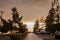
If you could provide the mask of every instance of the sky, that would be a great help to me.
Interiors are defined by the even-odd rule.
[[[22,21],[25,22],[32,22],[36,20],[36,19],[40,19],[39,20],[43,17],[46,17],[47,16],[49,11],[51,7],[51,0],[0,0],[0,11],[4,11],[3,18],[8,19],[10,19],[12,17],[11,13],[12,13],[11,9],[14,7],[16,7],[19,13],[19,15],[22,15],[23,17]]]
[[[34,22],[25,22],[22,24],[26,24],[29,32],[33,32]]]

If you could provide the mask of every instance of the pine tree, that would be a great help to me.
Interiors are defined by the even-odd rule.
[[[37,19],[34,25],[34,33],[35,33],[40,30],[38,30],[39,25],[39,21]]]

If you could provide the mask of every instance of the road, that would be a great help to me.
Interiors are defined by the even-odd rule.
[[[39,37],[35,34],[33,33],[29,33],[24,40],[43,40],[43,39]]]

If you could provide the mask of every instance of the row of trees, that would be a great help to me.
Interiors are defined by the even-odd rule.
[[[35,21],[33,29],[35,29],[33,31],[34,33],[39,32],[42,30],[45,30],[46,26],[45,28],[46,23],[45,25],[45,20],[43,16],[40,21],[38,19]]]
[[[55,34],[55,32],[60,30],[60,21],[59,23],[60,19],[60,15],[59,17],[60,13],[59,4],[59,1],[58,0],[54,0],[53,2],[52,0],[52,6],[50,10],[49,9],[49,14],[46,18],[45,23],[46,21],[46,31],[50,33]]]
[[[23,25],[23,23],[21,21],[23,17],[24,16],[19,17],[19,14],[16,8],[17,7],[14,7],[10,10],[12,10],[12,21],[10,18],[7,22],[6,20],[2,18],[3,12],[1,10],[1,16],[0,17],[1,21],[0,26],[0,31],[4,33],[9,31],[10,30],[12,34],[12,30],[18,30],[18,31],[23,33],[27,31],[26,25]]]
[[[54,35],[57,30],[57,32],[60,31],[60,9],[59,4],[59,0],[55,0],[53,1],[52,2],[52,6],[50,10],[49,9],[49,13],[45,20],[46,26],[46,32],[50,33],[50,34]],[[34,26],[34,33],[37,31],[35,30],[40,31],[38,30],[39,26],[39,21],[37,19]]]

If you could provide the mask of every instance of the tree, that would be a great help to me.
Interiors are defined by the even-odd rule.
[[[56,11],[52,8],[49,12],[49,14],[46,18],[45,23],[46,21],[46,30],[51,33],[53,29],[52,30],[53,25],[54,17],[53,19],[55,12]]]
[[[19,17],[19,14],[16,7],[13,7],[12,12],[13,12],[12,15],[13,23],[17,23],[19,27],[20,28],[18,28],[20,32],[25,32],[25,30],[23,29],[25,29],[22,22],[21,21],[23,17],[24,16]]]
[[[60,24],[59,20],[60,22],[60,17],[58,13],[56,16],[57,18],[56,23],[57,21],[56,27],[56,31],[60,31]]]
[[[12,21],[10,18],[7,22],[4,18],[3,20],[2,16],[3,12],[1,10],[1,14],[0,18],[3,25],[2,24],[2,28],[1,29],[0,27],[2,33],[3,32],[4,33],[9,31],[10,29],[11,31],[11,35],[13,30],[17,30],[21,32],[25,32],[26,30],[26,25],[25,27],[21,21],[23,17],[24,16],[19,17],[19,14],[16,7],[13,7],[12,10]],[[16,26],[16,24],[17,24],[17,25]],[[1,24],[0,26],[1,27]]]
[[[49,10],[49,15],[47,16],[45,21],[46,23],[46,31],[47,31],[53,34],[55,33],[55,31],[59,29],[59,24],[60,26],[59,19],[59,1],[58,0],[54,0],[53,2],[52,0],[52,7],[50,11]]]
[[[3,23],[3,25],[1,29],[1,32],[5,33],[8,32],[9,28],[8,26],[8,22],[6,20],[2,19]]]
[[[2,18],[3,12],[2,10],[1,13],[1,17],[0,15],[1,21],[1,25],[2,23],[0,30],[1,28],[1,32],[3,32],[3,33],[8,31],[9,29],[8,30],[9,26],[8,28],[8,22],[4,19]]]
[[[39,25],[39,21],[37,19],[34,25],[34,31],[33,32],[35,33],[40,30],[38,30]]]
[[[19,15],[17,11],[16,7],[13,7],[12,12],[13,12],[12,15],[13,22],[14,22],[18,23]]]
[[[13,21],[9,19],[8,21],[8,25],[9,29],[11,32],[12,35],[12,31],[14,27],[13,26]]]

